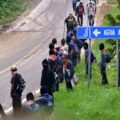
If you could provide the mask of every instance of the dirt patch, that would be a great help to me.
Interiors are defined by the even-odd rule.
[[[107,4],[108,3],[105,3],[101,4],[101,5],[97,7],[97,14],[96,12],[97,20],[97,26],[101,26],[105,15],[107,14],[109,10],[111,10],[112,7],[114,7]]]

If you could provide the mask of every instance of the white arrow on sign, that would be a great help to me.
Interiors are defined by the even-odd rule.
[[[101,34],[100,30],[99,32],[98,29],[95,29],[93,33],[97,38],[99,34]]]

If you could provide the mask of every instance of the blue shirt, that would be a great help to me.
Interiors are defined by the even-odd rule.
[[[72,3],[77,3],[77,0],[72,0]]]
[[[101,50],[101,59],[100,64],[100,68],[106,67],[106,55],[103,50],[102,52]]]

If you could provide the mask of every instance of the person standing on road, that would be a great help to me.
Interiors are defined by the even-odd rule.
[[[54,72],[55,76],[55,82],[54,87],[54,91],[59,91],[59,81],[60,83],[58,73],[59,72],[58,69],[58,62],[56,53],[58,52],[55,53],[54,50],[50,50],[49,53],[49,57],[48,61],[50,69],[51,70]]]
[[[12,100],[13,110],[16,116],[17,115],[18,115],[21,110],[22,106],[21,99],[22,93],[25,86],[25,84],[24,86],[25,82],[20,74],[17,73],[17,67],[16,66],[12,66],[11,69],[12,78],[11,79],[11,94],[10,92]]]
[[[87,8],[87,11],[89,23],[90,26],[93,26],[94,24],[95,15],[96,11],[95,6],[91,3],[93,2],[90,2]]]
[[[83,24],[83,14],[85,14],[85,12],[84,7],[82,2],[81,1],[79,5],[76,9],[76,14],[74,15],[77,15],[77,21],[80,26],[84,25]]]
[[[45,95],[43,94],[48,94],[53,96],[53,92],[55,91],[53,91],[55,83],[55,75],[53,71],[51,69],[50,71],[48,60],[46,59],[44,59],[42,63],[43,68],[42,72],[41,81],[40,85],[41,87],[40,93],[41,91],[41,96]]]
[[[76,20],[72,13],[68,14],[70,15],[65,19],[65,21],[67,29],[67,35],[71,30],[72,32],[74,30],[74,26],[76,22]]]
[[[101,55],[100,68],[102,79],[102,85],[108,84],[108,82],[106,72],[106,55],[104,51],[105,47],[103,43],[102,42],[99,46],[99,50],[101,51]]]

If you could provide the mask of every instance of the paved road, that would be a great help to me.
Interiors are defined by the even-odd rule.
[[[11,75],[9,70],[9,66],[13,64],[17,63],[18,69],[21,74],[22,74],[24,79],[26,80],[27,84],[26,88],[24,92],[23,98],[25,97],[26,93],[31,91],[35,91],[40,88],[39,87],[40,82],[41,70],[42,68],[41,63],[44,58],[48,56],[48,46],[51,41],[52,37],[56,37],[59,42],[63,35],[64,22],[63,21],[66,16],[71,10],[72,9],[70,0],[43,0],[38,6],[29,16],[22,20],[22,22],[17,24],[13,29],[13,30],[14,31],[8,30],[12,32],[5,33],[0,36],[0,101],[5,109],[9,108],[11,106],[10,89],[10,81]],[[84,24],[86,24],[86,20],[84,17]]]

